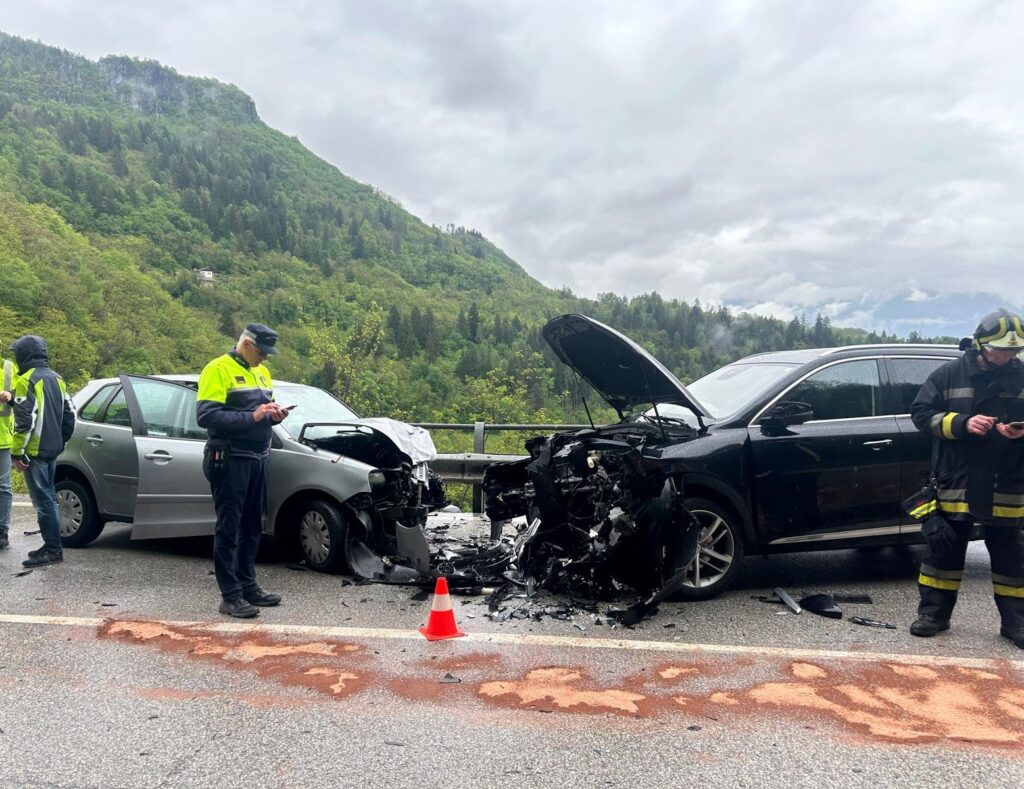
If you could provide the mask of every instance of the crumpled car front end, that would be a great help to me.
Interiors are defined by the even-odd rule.
[[[367,472],[367,490],[356,493],[344,502],[351,521],[345,531],[344,562],[357,578],[394,583],[410,583],[431,576],[429,551],[424,530],[428,513],[447,504],[444,482],[429,469],[428,463],[437,456],[429,432],[392,419],[355,419],[350,423],[311,423],[304,426],[298,441],[317,450],[371,467]]]
[[[491,465],[485,472],[483,483],[487,515],[493,522],[524,518],[515,540],[508,579],[526,586],[602,600],[622,591],[634,591],[639,597],[630,607],[612,612],[627,624],[638,620],[684,585],[686,569],[696,556],[700,526],[685,507],[680,464],[661,457],[665,447],[693,440],[705,434],[707,413],[678,380],[643,349],[613,329],[582,315],[564,315],[551,320],[541,332],[558,357],[618,411],[621,420],[616,424],[534,438],[527,442],[528,459]],[[679,405],[693,412],[692,420],[658,416],[658,404]]]
[[[630,589],[652,606],[682,585],[684,571],[696,553],[699,528],[683,505],[683,491],[671,464],[659,460],[648,441],[661,441],[646,425],[626,430],[615,426],[535,438],[527,442],[529,459],[493,465],[485,472],[484,485],[489,519],[506,521],[524,516],[526,524],[515,537],[508,578],[521,584],[592,599],[604,599]]]

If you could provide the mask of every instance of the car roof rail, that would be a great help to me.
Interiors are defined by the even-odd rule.
[[[835,347],[822,350],[821,355],[829,355],[838,353],[849,350],[856,350],[869,349],[873,350],[896,349],[911,349],[915,350],[926,349],[959,350],[959,346],[952,344],[922,343],[887,343],[885,344],[859,344]]]

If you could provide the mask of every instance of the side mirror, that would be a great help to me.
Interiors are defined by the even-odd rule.
[[[760,421],[762,432],[767,435],[773,435],[784,434],[789,426],[802,424],[812,419],[814,415],[813,409],[809,404],[795,401],[781,401],[762,417]]]

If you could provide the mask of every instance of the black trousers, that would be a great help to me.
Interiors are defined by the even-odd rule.
[[[994,597],[1000,615],[1002,627],[1011,631],[1024,631],[1024,532],[1019,526],[985,525],[985,541],[990,556]],[[958,534],[957,544],[949,550],[937,551],[926,544],[919,576],[920,601],[918,613],[944,623],[951,617],[962,581],[965,557],[972,525],[968,523],[949,521]]]
[[[237,599],[257,588],[255,577],[255,561],[261,537],[262,518],[266,502],[268,458],[259,459],[231,457],[228,469],[220,474],[208,474],[217,517],[213,555],[216,579],[224,600]]]

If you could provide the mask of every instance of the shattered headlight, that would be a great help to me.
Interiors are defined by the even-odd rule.
[[[368,481],[371,495],[376,502],[402,501],[407,486],[406,479],[407,475],[403,470],[395,469],[376,469],[368,472]]]

